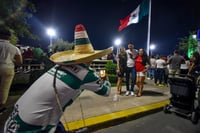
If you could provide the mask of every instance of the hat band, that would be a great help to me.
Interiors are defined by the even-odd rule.
[[[76,45],[81,45],[90,44],[90,40],[87,38],[79,38],[81,39],[76,39],[75,42]]]

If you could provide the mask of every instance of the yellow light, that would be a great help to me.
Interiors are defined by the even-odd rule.
[[[102,78],[106,77],[106,71],[104,70],[100,70],[100,77]]]

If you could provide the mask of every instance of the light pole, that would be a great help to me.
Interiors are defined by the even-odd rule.
[[[56,37],[56,31],[52,28],[48,28],[46,31],[48,36],[50,37],[50,46],[52,46],[52,39],[55,35]]]
[[[151,57],[154,49],[155,49],[155,45],[153,44],[151,44],[150,47]]]

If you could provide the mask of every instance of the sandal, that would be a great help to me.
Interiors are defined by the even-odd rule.
[[[143,94],[139,93],[138,92],[137,97],[141,97],[142,95]]]
[[[117,91],[117,94],[120,95],[121,95],[121,91]]]

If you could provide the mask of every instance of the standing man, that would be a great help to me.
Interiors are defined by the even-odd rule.
[[[160,56],[159,59],[156,60],[156,65],[155,66],[156,72],[156,76],[154,82],[155,80],[155,85],[157,85],[161,87],[165,86],[163,84],[163,80],[165,72],[165,68],[166,64],[165,59],[164,61],[163,56]],[[157,80],[159,80],[159,84],[157,84]]]
[[[170,57],[167,63],[168,64],[170,65],[169,70],[169,76],[179,75],[180,74],[180,70],[181,64],[185,63],[185,62],[184,58],[180,55],[179,56],[179,52],[180,51],[176,50],[174,51],[174,55]]]
[[[135,48],[134,50],[134,45],[131,41],[128,45],[128,50],[126,50],[127,56],[127,62],[126,77],[126,86],[127,92],[126,90],[126,95],[127,97],[130,93],[133,97],[134,95],[134,87],[136,79],[136,74],[135,63],[135,59],[138,54],[138,52]],[[129,85],[130,81],[130,73],[131,75],[131,89]]]
[[[150,59],[150,63],[151,65],[147,73],[149,79],[151,79],[151,80],[155,78],[155,74],[154,76],[155,72],[156,59],[154,55],[151,55]]]
[[[1,25],[0,28],[0,113],[1,115],[6,108],[6,104],[10,89],[11,84],[14,77],[14,63],[18,64],[22,64],[22,56],[20,50],[15,46],[11,44],[9,40],[10,40],[11,34],[9,30],[9,29],[4,26]]]

